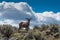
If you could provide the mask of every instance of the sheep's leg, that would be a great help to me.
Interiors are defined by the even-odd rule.
[[[26,29],[28,32],[29,28],[29,27],[27,27]]]
[[[19,28],[20,31],[21,27],[21,25]]]
[[[18,30],[18,32],[20,32],[21,26],[20,26]]]
[[[22,29],[21,28],[21,26],[20,26],[18,30]]]

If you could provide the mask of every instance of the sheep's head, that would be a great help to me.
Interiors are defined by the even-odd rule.
[[[33,18],[24,18],[27,19],[29,21]]]

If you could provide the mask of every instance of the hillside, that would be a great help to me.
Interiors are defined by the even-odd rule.
[[[14,27],[11,25],[0,25],[0,40],[60,40],[60,26],[57,24],[53,24],[47,25],[43,24],[40,26],[34,26],[34,28],[33,29],[29,29],[27,32],[25,29],[22,29],[18,30],[18,28]]]

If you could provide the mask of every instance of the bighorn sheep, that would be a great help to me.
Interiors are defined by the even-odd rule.
[[[28,20],[25,22],[20,22],[19,25],[19,31],[22,27],[26,28],[27,31],[29,28],[29,26],[31,18],[25,18]]]

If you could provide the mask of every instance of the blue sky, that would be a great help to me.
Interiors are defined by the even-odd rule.
[[[0,0],[0,24],[12,24],[10,25],[17,26],[18,28],[18,24],[23,21],[26,21],[25,17],[26,18],[30,18],[31,16],[32,19],[30,25],[31,26],[43,24],[47,24],[56,23],[60,25],[60,1],[58,0]],[[4,1],[5,1],[5,2],[4,3]]]
[[[9,2],[26,2],[32,7],[35,12],[39,12],[50,11],[56,12],[60,12],[60,0],[0,0],[0,2],[4,1]]]

